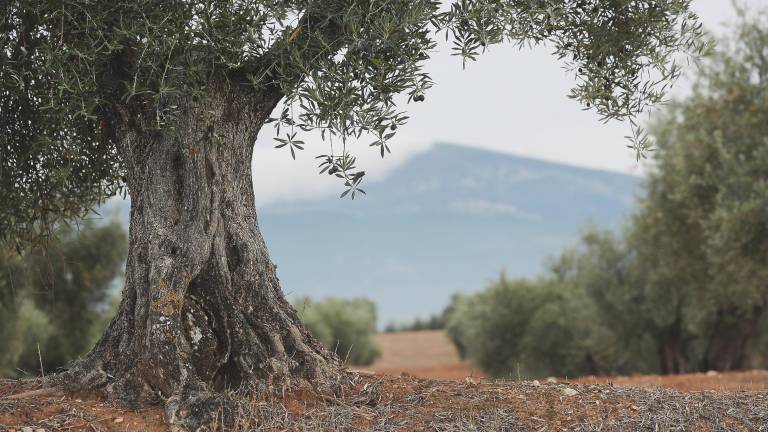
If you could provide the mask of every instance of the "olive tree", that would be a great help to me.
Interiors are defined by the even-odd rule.
[[[121,191],[131,195],[129,246],[123,299],[116,317],[92,351],[68,370],[67,381],[80,387],[99,388],[134,404],[165,400],[168,419],[181,427],[195,407],[226,388],[276,390],[308,384],[319,391],[332,392],[345,378],[337,358],[310,336],[283,295],[257,223],[251,176],[252,149],[259,130],[270,122],[279,129],[278,145],[293,155],[307,146],[302,138],[307,131],[319,131],[319,171],[339,177],[346,196],[359,196],[365,172],[357,167],[352,144],[364,143],[384,156],[390,151],[388,142],[407,118],[395,101],[422,102],[433,81],[423,67],[440,36],[449,39],[458,58],[467,63],[497,43],[525,46],[545,43],[577,78],[570,96],[607,119],[634,119],[647,105],[659,102],[679,71],[676,61],[681,54],[698,54],[707,47],[688,0],[459,0],[443,4],[436,0],[195,0],[37,1],[10,0],[0,5],[0,232],[5,241],[23,242],[44,237],[52,224],[82,216],[98,202]],[[634,146],[642,152],[646,141],[635,133]]]
[[[768,163],[768,12],[766,8],[741,11],[732,36],[722,39],[719,52],[705,61],[693,81],[693,92],[671,104],[650,129],[656,149],[644,194],[621,237],[595,231],[586,233],[578,247],[576,271],[568,278],[581,285],[598,306],[598,314],[622,342],[621,347],[637,361],[642,356],[637,354],[656,350],[658,361],[657,371],[664,374],[714,370],[734,370],[765,367],[760,352],[768,309],[768,240],[768,191],[765,178]],[[646,350],[647,338],[655,345]]]
[[[502,378],[538,377],[551,375],[570,376],[607,374],[616,371],[615,338],[612,332],[598,321],[596,307],[580,286],[553,275],[532,280],[509,280],[503,277],[481,292],[464,296],[454,296],[450,312],[446,314],[446,331],[462,357],[470,360],[491,376]]]
[[[659,291],[675,292],[676,302],[691,322],[695,317],[700,323],[699,336],[707,339],[699,366],[704,369],[728,370],[750,368],[754,337],[768,308],[768,193],[765,174],[768,164],[768,10],[764,8],[749,12],[741,10],[741,18],[732,37],[722,42],[724,49],[704,64],[696,79],[692,94],[674,104],[652,129],[658,149],[656,169],[650,173],[647,195],[635,219],[635,242],[640,256]]]
[[[669,228],[663,236],[659,225],[647,222],[635,214],[632,221],[620,235],[591,227],[585,231],[578,243],[563,253],[558,262],[562,275],[562,283],[578,286],[595,308],[595,317],[610,334],[605,340],[613,340],[616,351],[613,355],[616,373],[682,373],[691,371],[690,348],[693,341],[693,318],[699,311],[696,304],[690,301],[689,291],[683,281],[702,267],[697,255],[687,256],[677,251],[695,247],[689,240],[689,232],[682,230],[673,231],[670,227],[674,226],[671,218],[662,224]],[[644,213],[649,208],[644,206],[637,213]]]
[[[376,308],[373,302],[364,298],[345,299],[337,298],[328,298],[318,301],[313,301],[308,297],[303,297],[296,300],[294,304],[304,325],[309,329],[313,336],[320,340],[324,346],[339,355],[345,364],[356,365],[371,365],[380,355],[374,337],[376,333]]]
[[[0,356],[0,372],[10,376],[13,369],[27,371],[39,371],[42,363],[44,371],[54,371],[90,349],[94,339],[92,335],[105,314],[103,310],[115,279],[121,275],[124,262],[127,239],[123,227],[116,223],[98,226],[89,220],[76,229],[68,226],[60,227],[55,238],[41,247],[25,250],[23,256],[4,247],[0,253],[0,344],[5,354]]]

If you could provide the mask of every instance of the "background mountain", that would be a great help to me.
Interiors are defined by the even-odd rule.
[[[307,295],[317,299],[328,296],[367,297],[377,304],[380,325],[393,321],[404,321],[441,311],[455,291],[469,292],[482,288],[504,269],[509,277],[533,276],[539,272],[546,257],[559,253],[564,246],[578,237],[581,228],[588,223],[609,227],[618,227],[640,187],[641,178],[617,173],[581,168],[454,145],[440,144],[406,162],[380,181],[365,183],[367,195],[353,201],[333,196],[299,202],[272,204],[259,209],[259,223],[270,250],[284,289],[290,298]],[[127,226],[127,203],[112,202],[110,206],[118,206]]]

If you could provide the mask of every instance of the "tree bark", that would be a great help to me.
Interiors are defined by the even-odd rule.
[[[251,391],[280,391],[308,384],[319,391],[330,392],[340,383],[342,372],[339,360],[307,332],[291,305],[285,299],[257,222],[251,175],[252,148],[258,131],[280,98],[277,92],[239,98],[222,92],[222,97],[203,101],[178,100],[173,129],[164,132],[150,130],[140,117],[123,112],[121,125],[117,131],[120,155],[126,163],[131,205],[126,279],[119,311],[93,350],[64,375],[79,388],[100,388],[131,405],[165,401],[167,421],[182,428],[195,428],[195,405],[228,389],[247,389]]]
[[[764,311],[764,307],[754,307],[750,312],[745,313],[734,310],[723,309],[719,310],[713,332],[706,349],[704,360],[703,369],[722,371],[741,370],[749,367],[749,362],[751,351],[751,343],[760,318]]]
[[[658,346],[658,350],[660,365],[660,373],[664,375],[686,373],[688,370],[688,362],[684,350],[684,345],[679,335],[673,333],[661,339]]]

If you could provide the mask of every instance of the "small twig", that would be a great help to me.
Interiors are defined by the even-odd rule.
[[[353,348],[353,344],[351,344],[344,359],[343,364],[347,364],[349,357]]]
[[[46,396],[53,395],[59,393],[59,390],[55,388],[41,388],[43,389],[34,390],[16,394],[5,397],[5,399],[14,400],[18,399],[22,399],[39,396]]]
[[[40,365],[40,369],[42,378],[45,378],[45,375],[43,365],[40,348],[39,343],[37,343],[37,348]]]

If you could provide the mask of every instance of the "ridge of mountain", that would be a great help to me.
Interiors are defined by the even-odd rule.
[[[577,239],[580,231],[588,223],[609,228],[618,228],[640,188],[641,177],[567,165],[450,144],[440,144],[412,158],[380,180],[365,185],[367,196],[353,200],[326,197],[299,202],[269,205],[259,209],[259,222],[286,292],[292,297],[304,295],[320,298],[328,296],[368,297],[377,303],[381,325],[391,321],[403,321],[441,311],[455,291],[468,292],[483,288],[503,270],[511,277],[533,276],[541,271],[545,259],[560,252],[563,247]]]

